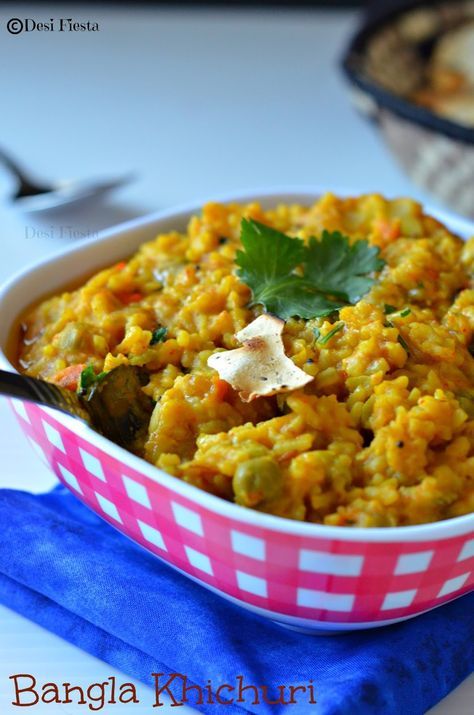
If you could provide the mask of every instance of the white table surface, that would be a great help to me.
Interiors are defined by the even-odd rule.
[[[0,6],[1,143],[46,177],[84,177],[137,170],[138,180],[97,209],[37,220],[18,214],[0,202],[0,222],[3,246],[0,281],[30,262],[57,250],[75,238],[60,238],[62,234],[91,233],[120,221],[167,206],[235,190],[305,184],[407,195],[428,199],[403,176],[374,129],[352,111],[344,82],[336,65],[356,18],[353,12],[155,9],[135,7],[116,9],[53,5],[49,8],[16,4]],[[9,675],[22,672],[34,673],[39,681],[72,682],[85,685],[116,675],[122,683],[131,679],[7,609],[0,606],[0,713],[14,713]],[[0,485],[42,491],[54,480],[29,450],[4,403],[0,403]],[[33,32],[12,37],[4,25],[10,17],[41,19],[65,17],[100,22],[98,33]],[[438,715],[472,715],[474,698],[473,675],[432,711]],[[62,704],[32,707],[34,713],[80,713],[85,708]],[[149,712],[151,692],[137,684],[143,705],[133,705],[133,713]],[[10,177],[0,172],[0,196],[11,191]],[[113,710],[130,712],[130,706],[115,705]]]

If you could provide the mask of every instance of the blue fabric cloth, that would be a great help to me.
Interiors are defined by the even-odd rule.
[[[133,677],[153,687],[152,673],[180,673],[188,676],[188,682],[205,686],[210,679],[214,688],[223,683],[235,684],[237,675],[244,676],[243,684],[269,685],[268,697],[280,697],[275,686],[306,684],[312,679],[318,705],[309,705],[306,694],[295,695],[295,705],[253,705],[249,690],[244,703],[223,707],[228,715],[247,712],[305,714],[314,709],[319,715],[400,715],[422,715],[474,670],[474,593],[415,619],[381,629],[336,636],[310,636],[287,630],[234,606],[176,572],[111,528],[60,486],[48,494],[37,496],[14,490],[0,490],[0,601],[13,609]],[[223,712],[217,704],[197,705],[192,701],[188,703],[205,713]],[[174,682],[176,698],[182,697],[182,679]],[[150,707],[156,694],[150,689]],[[229,697],[228,691],[221,691],[221,698]]]

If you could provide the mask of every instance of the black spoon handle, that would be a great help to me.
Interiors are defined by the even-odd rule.
[[[31,179],[23,170],[20,166],[10,155],[0,148],[0,160],[17,179],[18,185],[17,196],[27,196],[36,195],[48,191],[49,189],[34,182]]]
[[[148,371],[132,366],[121,365],[108,372],[102,379],[98,380],[84,397],[76,393],[45,381],[6,371],[0,370],[0,395],[17,398],[60,410],[84,421],[107,438],[134,453],[142,454],[148,433],[148,427],[155,402],[141,389],[149,380]]]
[[[83,410],[78,397],[75,393],[62,389],[58,386],[52,384],[41,380],[18,374],[0,370],[0,394],[6,396],[20,399],[57,409],[72,415],[82,417]]]

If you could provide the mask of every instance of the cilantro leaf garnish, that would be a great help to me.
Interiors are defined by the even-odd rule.
[[[320,240],[313,237],[309,239],[307,254],[304,265],[305,269],[304,276],[310,281],[323,293],[337,297],[346,302],[353,304],[366,294],[375,281],[368,274],[382,269],[384,263],[379,257],[379,247],[371,246],[366,240],[358,240],[351,244],[349,238],[337,231],[331,232],[324,230]]]
[[[244,250],[237,252],[238,277],[253,291],[251,305],[262,304],[266,310],[284,319],[296,316],[306,319],[325,316],[348,304],[354,304],[368,291],[375,281],[368,274],[382,269],[384,263],[379,257],[379,249],[362,240],[353,243],[339,232],[324,231],[319,241],[311,236],[307,245],[299,238],[293,238],[251,219],[243,219],[241,225],[241,241]]]
[[[410,355],[410,350],[409,345],[399,331],[397,338],[398,343],[404,348],[408,355]],[[390,320],[386,320],[385,324],[384,322],[385,327],[396,328],[397,326]],[[411,309],[405,309],[401,315],[405,312],[405,316],[411,313]]]
[[[397,313],[399,317],[405,317],[411,314],[411,309],[408,307],[405,308],[400,310],[393,306],[388,304],[384,304],[384,309],[385,315],[390,315],[396,313]]]
[[[103,372],[96,374],[92,365],[90,365],[85,368],[82,371],[79,379],[78,392],[80,395],[84,395],[88,393],[88,391],[103,379],[107,373]]]
[[[319,337],[317,341],[318,344],[322,345],[326,345],[333,336],[339,332],[344,328],[344,322],[340,322],[325,335],[323,337]]]
[[[165,327],[157,327],[153,332],[150,341],[149,345],[152,346],[159,343],[159,342],[163,342],[166,338],[167,334],[167,328]]]
[[[397,339],[399,343],[404,349],[407,353],[409,356],[410,352],[410,349],[406,341],[401,334],[399,334]]]

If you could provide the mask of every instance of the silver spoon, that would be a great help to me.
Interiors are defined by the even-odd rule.
[[[75,181],[65,181],[52,184],[45,184],[32,180],[12,157],[7,154],[4,150],[0,149],[0,161],[15,177],[17,181],[17,188],[15,193],[11,198],[14,205],[29,213],[43,211],[49,211],[54,209],[68,207],[73,204],[90,200],[103,195],[131,181],[135,177],[131,174],[113,179],[103,180]]]
[[[110,371],[84,395],[76,393],[49,382],[6,371],[0,369],[0,394],[24,400],[59,410],[84,421],[107,438],[134,453],[142,453],[154,404],[152,399],[143,392],[142,385],[147,382],[148,374],[145,369],[122,365]]]

